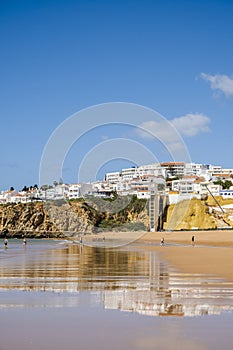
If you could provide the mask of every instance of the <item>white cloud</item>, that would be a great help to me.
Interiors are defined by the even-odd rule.
[[[188,137],[196,136],[200,133],[203,133],[211,131],[210,130],[209,126],[210,120],[206,115],[202,114],[195,113],[195,114],[190,113],[180,117],[174,118],[171,122],[175,127],[181,135]]]
[[[155,137],[161,140],[167,139],[172,140],[170,139],[174,139],[175,135],[174,135],[172,127],[169,123],[169,121],[164,121],[162,120],[158,122],[156,121],[148,121],[143,123],[138,127],[137,132],[142,138],[153,138]]]
[[[210,82],[210,86],[212,90],[216,90],[221,92],[226,96],[233,96],[233,79],[226,75],[216,74],[217,75],[212,75],[204,73],[201,73],[200,77],[209,82]]]
[[[137,134],[141,137],[145,139],[146,138],[158,139],[169,151],[175,154],[179,154],[183,155],[185,146],[181,136],[177,131],[173,124],[169,121],[165,119],[164,120],[154,121],[148,121],[141,124],[137,129]]]
[[[183,116],[175,118],[169,121],[167,120],[158,122],[154,121],[148,121],[141,124],[137,130],[140,137],[145,138],[151,138],[155,137],[163,141],[169,141],[170,144],[176,144],[176,148],[180,141],[177,134],[174,129],[174,128],[178,131],[181,136],[190,137],[196,136],[201,133],[205,133],[210,131],[209,125],[210,121],[210,118],[203,114],[199,113],[190,113]]]
[[[142,138],[150,138],[154,140],[159,140],[166,150],[171,155],[173,159],[179,160],[180,159],[184,159],[188,162],[190,161],[190,157],[186,146],[181,134],[181,126],[179,132],[173,123],[173,121],[170,121],[164,118],[160,118],[159,120],[149,120],[146,122],[141,123],[138,127],[136,131],[138,135]],[[175,118],[176,122],[180,118]]]

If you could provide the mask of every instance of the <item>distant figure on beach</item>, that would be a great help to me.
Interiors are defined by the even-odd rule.
[[[160,245],[163,246],[164,244],[164,238],[161,238],[161,240]]]
[[[83,243],[82,238],[83,237],[80,237],[79,242],[81,245]]]
[[[195,238],[196,237],[192,236],[192,244],[194,245]]]
[[[8,239],[6,237],[4,240],[4,249],[7,249],[8,241]]]
[[[26,246],[27,242],[26,237],[24,237],[23,241],[23,245]]]

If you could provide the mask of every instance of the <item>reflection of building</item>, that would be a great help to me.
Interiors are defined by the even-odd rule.
[[[137,251],[135,246],[118,249],[101,249],[84,247],[81,249],[79,245],[70,245],[63,249],[39,249],[38,251],[34,248],[33,254],[23,254],[17,253],[17,265],[14,258],[1,259],[0,274],[0,290],[48,291],[59,292],[63,301],[66,296],[66,292],[73,293],[76,297],[70,302],[77,306],[80,292],[88,293],[91,302],[103,304],[106,309],[118,309],[122,311],[133,312],[151,316],[194,316],[208,314],[217,314],[227,310],[233,310],[232,287],[225,284],[221,287],[221,281],[205,275],[194,275],[178,273],[173,270],[161,259],[159,254],[151,251]],[[17,244],[10,242],[12,252]],[[56,302],[59,306],[58,294],[56,294]]]

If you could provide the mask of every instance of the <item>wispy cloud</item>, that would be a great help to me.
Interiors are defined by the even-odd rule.
[[[202,133],[210,132],[209,123],[210,125],[210,118],[205,115],[201,113],[190,113],[183,116],[174,118],[174,119],[165,122],[149,121],[141,124],[137,130],[138,135],[143,138],[152,138],[155,136],[162,140],[168,140],[173,143],[177,142],[177,136],[174,132],[173,126],[178,131],[181,136],[192,137]],[[168,122],[172,126],[170,127],[168,127]]]
[[[203,114],[195,113],[194,114],[190,113],[180,117],[174,118],[171,122],[179,132],[182,136],[191,137],[195,136],[201,133],[205,133],[210,131],[209,125],[210,123],[210,118]]]
[[[170,128],[168,127],[169,123],[168,121],[165,122],[162,120],[158,122],[153,120],[151,121],[147,121],[139,125],[137,129],[137,133],[140,137],[145,138],[152,138],[157,137],[160,139],[174,139],[174,135],[172,131],[173,131],[171,127]]]
[[[210,86],[212,90],[217,90],[218,92],[222,92],[225,96],[230,97],[228,96],[233,96],[233,79],[226,75],[216,74],[217,75],[212,75],[204,73],[201,73],[201,78],[210,83]]]

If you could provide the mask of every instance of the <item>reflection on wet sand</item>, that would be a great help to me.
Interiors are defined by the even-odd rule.
[[[55,249],[30,251],[29,249],[23,253],[7,256],[1,259],[0,276],[0,291],[12,290],[56,292],[62,293],[62,303],[66,297],[69,305],[78,305],[81,292],[88,292],[95,303],[101,304],[107,309],[118,309],[123,311],[134,312],[154,316],[188,316],[212,314],[219,314],[225,311],[233,311],[233,286],[211,276],[182,274],[175,271],[164,261],[160,257],[159,253],[137,250],[132,247],[116,249],[107,249],[84,247],[77,245],[69,245],[63,248]],[[59,305],[58,296],[53,294],[54,304]],[[6,306],[3,300],[0,307]],[[10,306],[19,306],[16,302]],[[51,296],[47,296],[51,304]],[[43,301],[46,305],[46,295]],[[64,292],[70,292],[67,296]]]

